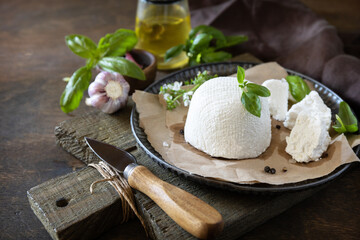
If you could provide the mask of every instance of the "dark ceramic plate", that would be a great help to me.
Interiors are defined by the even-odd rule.
[[[328,182],[336,178],[346,171],[350,166],[350,164],[346,164],[339,167],[334,171],[328,175],[323,177],[294,183],[279,185],[273,185],[260,183],[248,185],[249,184],[239,184],[206,178],[195,174],[190,173],[166,162],[156,150],[151,145],[148,141],[146,135],[143,130],[139,125],[139,117],[135,106],[132,110],[131,117],[131,123],[132,131],[138,144],[152,159],[162,167],[183,177],[209,186],[235,191],[253,193],[271,193],[280,192],[301,190],[320,185]],[[212,74],[225,75],[236,73],[238,64],[239,65],[246,69],[254,66],[256,63],[238,62],[226,62],[224,63],[206,64],[188,68],[175,72],[156,82],[145,89],[146,92],[158,94],[161,85],[167,83],[171,83],[175,81],[185,81],[196,76],[199,71],[209,70]],[[287,72],[291,75],[297,75],[313,83],[316,90],[322,98],[324,102],[333,112],[331,113],[338,112],[339,105],[342,99],[332,91],[322,84],[309,77],[287,69]],[[359,146],[354,149],[355,153],[359,156],[360,146]],[[334,118],[334,113],[332,117]]]

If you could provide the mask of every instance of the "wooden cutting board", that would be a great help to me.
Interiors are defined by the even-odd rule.
[[[198,184],[176,175],[162,168],[151,160],[142,150],[136,148],[136,142],[132,134],[129,121],[130,113],[133,103],[129,102],[127,108],[114,115],[108,115],[96,110],[82,116],[73,118],[59,124],[55,129],[57,143],[67,151],[85,163],[98,162],[97,158],[89,149],[84,141],[84,137],[89,137],[112,144],[121,148],[131,150],[139,163],[149,168],[158,177],[187,191],[198,197],[214,207],[222,214],[225,224],[224,230],[219,239],[236,239],[246,232],[258,226],[264,222],[277,215],[316,192],[319,188],[298,192],[279,194],[270,196],[250,195],[222,190]],[[53,239],[91,239],[98,236],[115,225],[120,224],[123,219],[120,198],[108,182],[97,184],[94,194],[90,194],[89,187],[91,183],[102,178],[96,170],[90,167],[86,167],[83,169],[51,180],[33,188],[28,191],[28,196],[32,209],[43,224]],[[151,200],[141,192],[135,192],[137,208],[145,220],[150,237],[154,239],[194,239],[191,235],[184,231],[174,222]]]
[[[137,148],[135,139],[132,134],[130,127],[130,112],[133,104],[130,100],[127,108],[113,115],[108,115],[96,110],[60,123],[55,129],[56,141],[62,148],[86,164],[100,161],[97,157],[91,152],[84,141],[84,137],[89,137],[112,144],[121,148],[130,150],[137,159],[138,163],[143,165],[150,169],[156,176],[189,192],[216,208],[222,214],[225,224],[224,230],[218,239],[235,239],[266,221],[277,215],[320,190],[323,186],[304,191],[267,196],[263,195],[252,195],[221,190],[198,184],[176,175],[162,168],[151,160],[142,150]],[[94,239],[112,227],[121,223],[123,219],[120,198],[110,184],[106,182],[97,185],[94,194],[90,194],[89,189],[91,183],[102,178],[96,170],[90,167],[86,167],[78,171],[48,181],[29,190],[28,196],[31,207],[53,239]],[[139,192],[134,192],[138,211],[145,220],[147,230],[152,239],[195,239],[191,235],[184,231],[163,212],[151,199]],[[262,62],[249,54],[243,54],[231,59],[235,61]],[[161,79],[166,73],[158,72],[157,79]]]

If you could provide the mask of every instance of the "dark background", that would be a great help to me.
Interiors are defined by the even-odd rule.
[[[86,112],[89,108],[82,104],[80,108],[70,115],[63,114],[59,107],[59,98],[66,84],[60,79],[71,75],[73,71],[84,64],[84,60],[76,56],[68,50],[64,42],[64,36],[74,33],[87,35],[95,41],[108,32],[112,32],[118,28],[134,29],[136,1],[113,0],[103,1],[90,0],[86,1],[74,0],[53,1],[35,0],[22,1],[18,0],[7,1],[1,0],[0,5],[0,239],[51,239],[30,208],[25,192],[32,187],[50,179],[70,172],[83,166],[81,162],[68,154],[55,144],[54,127],[62,121]],[[360,171],[359,164],[356,165],[342,177],[320,192],[243,236],[244,239],[360,239]],[[360,57],[360,4],[358,0],[303,0],[303,2],[331,24],[337,27],[339,35],[344,43],[345,52]],[[104,235],[102,239],[144,239],[143,232],[136,230],[142,226],[134,220]]]

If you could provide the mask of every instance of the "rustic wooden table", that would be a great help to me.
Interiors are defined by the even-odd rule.
[[[0,239],[49,239],[50,237],[31,210],[26,195],[28,189],[52,178],[60,176],[82,167],[82,163],[64,151],[55,144],[54,127],[60,122],[86,112],[89,108],[83,105],[71,115],[63,114],[59,107],[59,98],[66,83],[60,79],[71,75],[74,70],[83,64],[83,60],[73,55],[64,44],[64,36],[73,33],[83,34],[97,40],[103,35],[118,28],[134,28],[136,1],[83,1],[79,0],[63,1],[47,1],[43,0],[33,1],[12,0],[0,3],[0,97]],[[360,165],[355,165],[350,171],[321,191],[282,214],[243,236],[243,239],[358,239],[360,235]],[[316,1],[304,0],[305,3],[336,26],[345,44],[345,48],[348,53],[359,56],[360,21],[358,16],[359,4],[356,0],[336,1]],[[144,239],[144,232],[139,230],[142,226],[134,220],[105,234],[101,239]]]

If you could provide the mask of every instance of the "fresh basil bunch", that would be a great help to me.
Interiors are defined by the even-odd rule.
[[[92,69],[98,66],[102,69],[109,72],[117,72],[123,75],[142,80],[145,80],[145,76],[142,70],[133,62],[122,57],[127,52],[133,49],[138,40],[134,31],[125,29],[118,29],[115,33],[108,34],[100,39],[97,45],[88,37],[81,35],[69,35],[65,37],[66,44],[72,52],[81,57],[86,59],[86,65],[76,70],[70,78],[66,87],[61,96],[60,105],[63,112],[67,113],[73,111],[78,107],[83,96],[83,92],[88,88],[92,77]]]
[[[237,69],[237,78],[239,85],[239,86],[243,91],[241,97],[241,101],[247,111],[255,116],[259,117],[260,119],[261,115],[261,104],[259,96],[260,97],[268,97],[271,95],[270,91],[266,87],[245,81],[245,71],[242,67],[238,66]]]
[[[197,65],[203,63],[215,62],[227,60],[233,56],[230,53],[219,50],[229,47],[242,43],[248,40],[248,37],[243,35],[233,36],[226,36],[220,31],[216,28],[204,25],[200,25],[191,30],[185,44],[181,44],[173,47],[168,50],[165,55],[165,61],[168,61],[177,56],[183,51],[185,51],[189,59],[189,65],[192,66]]]

